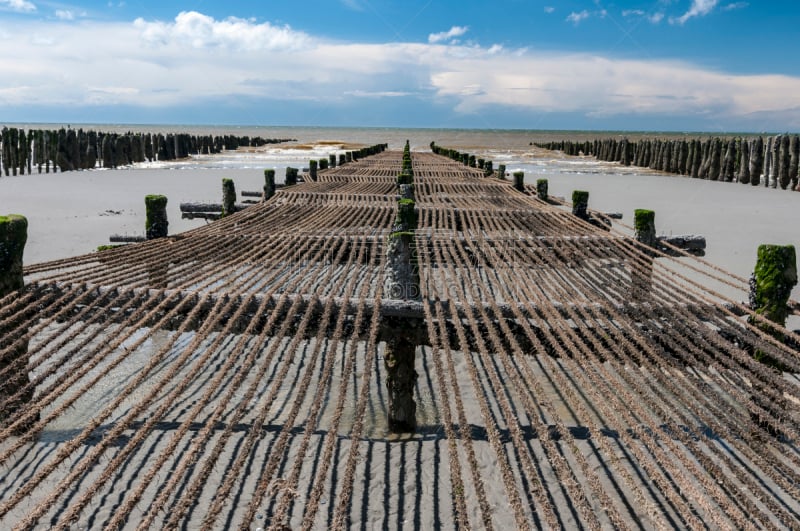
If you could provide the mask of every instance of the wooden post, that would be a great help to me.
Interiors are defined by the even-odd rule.
[[[276,188],[275,187],[275,169],[265,169],[264,172],[265,180],[265,184],[263,190],[263,200],[267,201],[274,196]]]
[[[0,400],[6,400],[13,397],[0,412],[0,426],[8,425],[6,421],[33,399],[34,389],[22,390],[31,383],[27,372],[28,358],[28,341],[20,341],[20,335],[26,331],[14,330],[14,324],[7,329],[0,327],[0,350],[11,348],[11,351],[0,359],[0,370],[23,359],[25,363],[15,371],[7,374],[0,389]],[[28,222],[24,216],[18,215],[0,216],[0,299],[24,287],[23,268],[23,255],[27,237]],[[18,427],[15,433],[20,434],[28,429],[29,425]]]
[[[226,178],[222,179],[222,215],[225,216],[235,213],[236,192],[233,180]]]
[[[331,168],[335,168],[337,164],[337,158],[335,154],[330,154],[329,157],[329,167]]]
[[[537,194],[540,200],[548,202],[548,179],[537,179],[536,184]]]
[[[656,230],[654,220],[655,214],[653,210],[636,209],[634,213],[634,227],[635,231],[634,236],[636,240],[650,247],[656,247]]]
[[[588,207],[589,191],[574,190],[572,196],[572,213],[581,219],[588,220],[588,213],[587,211]]]
[[[751,305],[755,311],[775,323],[783,327],[790,310],[787,303],[792,290],[797,283],[797,270],[795,249],[793,245],[779,245],[765,244],[758,247],[756,264],[751,283]]]
[[[506,171],[506,165],[502,164],[501,163],[498,167],[498,176],[499,178],[504,180],[505,179]]]
[[[288,167],[287,166],[285,174],[285,184],[288,186],[295,185],[297,184],[298,168]]]
[[[390,432],[413,432],[416,427],[416,405],[414,401],[414,392],[417,376],[414,366],[417,346],[421,344],[421,335],[425,327],[421,319],[413,318],[384,317],[381,322],[380,337],[385,344],[384,359],[388,397],[388,421]],[[386,247],[386,262],[384,291],[389,298],[400,300],[419,300],[419,275],[417,267],[414,231],[417,225],[417,216],[414,199],[401,199],[398,203],[398,212],[394,227]]]
[[[317,160],[310,160],[309,163],[309,174],[312,181],[316,181],[317,179],[317,174],[318,164]]]
[[[146,219],[146,236],[147,240],[166,237],[168,234],[168,223],[166,207],[167,203],[167,197],[163,195],[145,195]]]
[[[754,312],[784,328],[790,311],[788,301],[792,290],[797,283],[797,274],[796,253],[793,245],[776,245],[767,244],[758,246],[756,266],[750,280],[750,305]],[[755,359],[782,371],[789,370],[781,362],[775,359],[761,349],[756,349],[754,353]],[[766,323],[756,322],[755,325],[780,340],[785,339],[782,334]]]
[[[12,292],[20,289],[24,286],[23,279],[23,264],[22,260],[24,249],[27,239],[27,233],[28,221],[23,215],[0,216],[0,299]]]
[[[524,192],[524,172],[518,171],[513,173],[514,184],[514,188],[519,191]]]

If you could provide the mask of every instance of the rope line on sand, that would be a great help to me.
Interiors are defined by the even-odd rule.
[[[347,528],[376,512],[386,525],[409,509],[410,461],[393,467],[396,456],[375,456],[375,444],[390,445],[369,417],[384,414],[386,395],[378,359],[383,311],[398,311],[384,296],[387,238],[394,227],[402,153],[389,151],[318,172],[318,180],[284,188],[268,201],[186,233],[102,252],[25,267],[27,288],[0,299],[0,463],[13,472],[0,479],[0,525],[21,530],[42,525],[64,530],[81,521],[108,529],[198,526],[236,528]],[[425,345],[417,349],[417,366],[429,371],[428,391],[438,425],[412,436],[422,454],[441,439],[441,457],[432,462],[438,485],[415,492],[414,511],[429,503],[440,512],[417,525],[504,527],[665,528],[788,528],[800,526],[800,385],[798,352],[758,326],[766,322],[743,304],[726,299],[713,285],[747,291],[747,281],[705,261],[664,256],[616,231],[605,231],[479,170],[429,153],[413,153],[412,166],[419,223],[414,235],[421,302],[400,306],[424,321]],[[384,498],[363,490],[378,465],[384,468]],[[791,370],[783,374],[753,359],[758,350]],[[38,436],[62,431],[69,434],[54,444]],[[798,335],[776,326],[776,332],[798,342]]]

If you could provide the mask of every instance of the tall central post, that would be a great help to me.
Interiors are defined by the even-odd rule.
[[[384,361],[388,399],[388,424],[391,432],[413,432],[416,427],[416,408],[414,393],[417,377],[415,369],[415,356],[423,324],[421,319],[410,317],[383,317],[381,324],[381,340],[385,342]],[[404,153],[402,170],[398,178],[398,189],[400,193],[397,218],[387,243],[384,291],[389,298],[399,300],[419,300],[419,278],[414,241],[414,231],[417,226],[417,214],[415,206],[413,176],[409,145],[407,141]]]

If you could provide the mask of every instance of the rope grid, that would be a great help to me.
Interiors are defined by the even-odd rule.
[[[25,267],[25,289],[0,299],[0,526],[11,529],[130,528],[349,528],[378,522],[396,528],[407,518],[419,527],[494,528],[709,528],[780,529],[800,527],[800,361],[796,351],[752,323],[762,318],[712,288],[721,285],[746,293],[747,281],[707,262],[658,254],[617,231],[604,231],[480,171],[429,153],[412,153],[418,224],[414,241],[422,302],[408,305],[423,321],[427,338],[416,354],[419,430],[413,435],[389,435],[381,341],[386,243],[397,213],[396,181],[403,153],[389,151],[319,172],[319,180],[282,189],[270,200],[186,233],[106,251]],[[759,350],[791,370],[782,374],[753,358]]]

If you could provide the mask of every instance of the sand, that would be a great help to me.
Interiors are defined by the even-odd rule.
[[[622,212],[628,224],[636,207],[656,210],[656,227],[660,234],[702,233],[708,240],[707,259],[745,277],[752,269],[758,243],[796,243],[792,224],[799,195],[783,191],[635,172],[620,174],[618,168],[590,163],[570,169],[563,165],[539,166],[527,162],[529,183],[545,175],[550,181],[550,194],[569,198],[573,189],[589,190],[591,209]],[[259,190],[264,178],[260,170],[192,170],[136,169],[0,178],[0,213],[20,212],[31,221],[25,262],[34,263],[92,251],[113,233],[144,233],[144,194],[161,193],[168,196],[171,234],[206,223],[180,220],[177,207],[181,201],[217,201],[221,193],[221,177],[233,177],[238,189]],[[374,366],[366,430],[368,438],[361,446],[349,522],[351,528],[452,528],[454,524],[450,479],[446,462],[447,444],[437,412],[429,405],[441,400],[428,348],[417,360],[420,431],[413,436],[401,437],[386,434],[382,360],[379,353]],[[481,427],[478,391],[468,382],[465,353],[457,352],[457,370],[482,478],[487,478],[487,493],[497,528],[513,528],[515,523],[497,473],[497,457]],[[86,518],[75,524],[81,529],[103,526],[136,478],[148,469],[147,460],[160,452],[183,414],[178,406],[176,416],[156,428],[143,443],[141,449],[90,503]],[[35,471],[38,462],[46,460],[63,441],[69,440],[93,413],[102,397],[86,396],[87,400],[47,430],[5,477],[3,487],[7,493]],[[291,389],[287,388],[278,397],[242,482],[237,485],[227,507],[234,520],[247,505],[252,486],[286,416]],[[334,492],[342,476],[352,441],[348,438],[358,384],[355,378],[347,392],[349,408],[345,413],[326,486]],[[325,432],[314,433],[289,520],[291,527],[299,526],[302,508],[309,496],[306,479],[317,473]],[[562,527],[571,528],[577,524],[569,498],[545,458],[538,473],[558,510]],[[108,379],[109,393],[132,377],[158,346],[160,337],[142,347]],[[187,408],[229,352],[222,348],[178,405]],[[546,417],[543,423],[575,425],[573,414],[553,385],[545,385],[559,418]],[[594,441],[577,437],[575,443],[592,468],[601,466]],[[295,427],[278,476],[284,475],[300,444],[302,426]],[[330,527],[335,507],[324,498],[314,524],[318,528]],[[236,429],[220,462],[231,459],[247,432]],[[659,506],[669,518],[671,510],[657,491],[647,490],[646,506]],[[558,369],[546,369],[535,356],[527,361],[546,383]],[[364,373],[364,341],[353,340],[348,347],[358,349],[356,376]],[[147,492],[130,516],[133,524],[157,493]],[[532,433],[527,441],[539,456],[544,453],[542,441],[550,435]],[[202,521],[207,495],[189,512],[193,524]],[[634,504],[639,503],[617,485],[608,484],[608,493]],[[256,530],[275,508],[267,503],[249,527]],[[465,494],[474,509],[476,493],[472,478],[465,477]],[[295,364],[286,383],[290,386],[299,379],[304,364]],[[217,466],[208,481],[210,493],[225,472]],[[40,523],[45,524],[71,501],[68,495]],[[519,467],[504,430],[507,456],[513,467]],[[321,416],[330,416],[335,386]],[[641,508],[643,529],[654,525],[644,514],[648,508]],[[118,451],[112,447],[101,459],[104,464]],[[612,446],[617,446],[618,433],[606,434]],[[469,514],[472,525],[480,525],[479,513]],[[482,376],[488,369],[473,354]],[[300,344],[299,351],[311,348],[311,340]],[[532,426],[531,419],[521,419],[523,426]],[[315,371],[312,390],[320,380]],[[490,398],[492,409],[498,408],[495,398]],[[630,461],[631,474],[639,472]],[[800,511],[795,500],[790,510]],[[342,371],[338,361],[333,373]],[[42,496],[55,486],[48,484]]]

